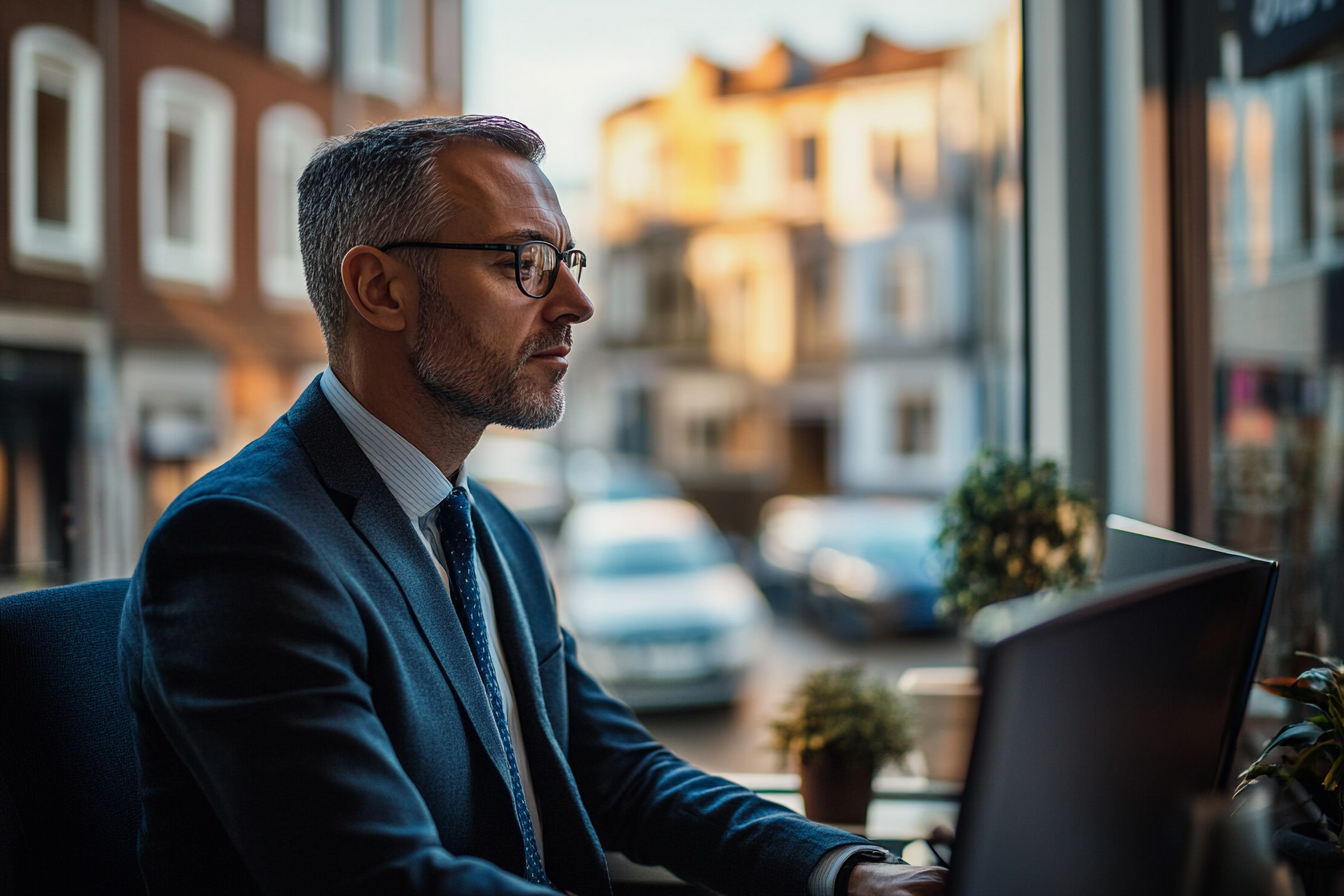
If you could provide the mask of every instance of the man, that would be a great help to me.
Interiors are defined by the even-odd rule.
[[[461,466],[488,423],[535,429],[558,421],[572,328],[594,312],[577,282],[584,264],[550,184],[536,167],[544,148],[535,133],[505,118],[470,117],[394,122],[324,144],[300,180],[300,230],[309,290],[327,341],[330,366],[266,435],[182,494],[152,532],[133,580],[122,623],[122,670],[136,719],[144,809],[140,860],[151,893],[539,894],[559,890],[586,896],[610,892],[602,849],[616,849],[727,893],[932,893],[942,888],[940,872],[884,863],[859,837],[812,823],[683,763],[659,745],[576,664],[573,641],[559,629],[550,584],[530,533],[487,490],[463,477]]]

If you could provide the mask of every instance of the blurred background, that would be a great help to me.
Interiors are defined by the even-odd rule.
[[[679,752],[718,771],[772,771],[765,721],[808,669],[860,659],[893,683],[908,667],[964,664],[967,648],[931,609],[939,594],[938,503],[982,444],[1055,459],[1103,508],[1284,562],[1265,668],[1286,672],[1297,650],[1332,651],[1340,624],[1341,475],[1344,471],[1344,24],[1334,6],[1221,0],[687,1],[569,0],[8,0],[0,9],[0,94],[8,134],[0,274],[0,593],[129,573],[155,520],[184,487],[262,433],[326,364],[297,249],[295,180],[318,141],[388,119],[473,112],[516,116],[548,141],[547,171],[591,266],[584,282],[598,315],[577,331],[564,421],[546,433],[489,431],[467,464],[538,532],[585,662]]]

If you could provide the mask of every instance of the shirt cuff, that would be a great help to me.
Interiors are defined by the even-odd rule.
[[[860,852],[868,852],[878,848],[871,844],[847,844],[834,847],[823,854],[809,875],[807,886],[807,896],[834,896],[839,870],[849,858]]]

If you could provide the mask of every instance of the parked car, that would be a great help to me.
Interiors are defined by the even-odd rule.
[[[573,508],[560,528],[560,614],[576,638],[580,660],[611,691],[639,710],[709,705],[733,701],[749,668],[764,646],[770,612],[760,591],[736,562],[722,534],[701,508],[677,497],[586,502]]]
[[[755,573],[758,581],[778,608],[794,609],[822,625],[829,633],[845,639],[861,639],[902,631],[943,629],[945,624],[934,611],[940,588],[935,544],[939,523],[937,505],[928,500],[857,497],[816,497],[781,496],[767,502],[762,511]]]

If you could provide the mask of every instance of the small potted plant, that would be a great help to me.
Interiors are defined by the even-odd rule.
[[[801,774],[801,791],[807,816],[814,820],[853,825],[864,825],[875,773],[885,762],[903,759],[913,746],[911,718],[897,694],[879,679],[866,679],[860,664],[842,668],[816,670],[804,678],[778,717],[771,722],[773,745],[784,761],[796,760]]]
[[[1047,589],[1071,589],[1093,580],[1100,565],[1101,533],[1093,500],[1066,485],[1058,464],[1051,460],[1018,459],[999,449],[987,448],[981,451],[960,483],[945,499],[937,544],[947,557],[939,612],[948,617],[968,618],[985,606]]]
[[[1294,865],[1303,882],[1306,896],[1323,896],[1339,892],[1344,882],[1344,853],[1339,838],[1344,809],[1344,721],[1344,668],[1338,660],[1301,652],[1297,654],[1322,663],[1295,676],[1273,677],[1257,683],[1262,689],[1306,706],[1311,714],[1307,719],[1285,725],[1266,745],[1256,760],[1240,776],[1238,795],[1259,777],[1279,778],[1287,786],[1298,784],[1307,797],[1304,803],[1315,808],[1316,820],[1297,823],[1274,833],[1275,848]]]

